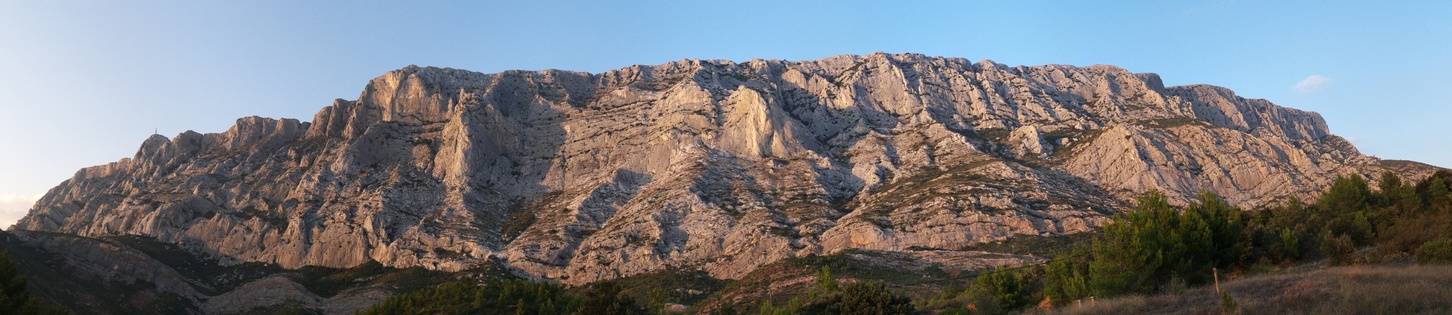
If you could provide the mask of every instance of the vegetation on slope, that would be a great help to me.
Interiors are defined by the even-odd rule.
[[[347,268],[337,268],[310,266],[297,269],[286,269],[274,264],[253,262],[231,265],[224,264],[218,258],[194,254],[174,244],[167,243],[145,236],[126,235],[105,238],[137,250],[177,271],[186,278],[206,285],[194,287],[205,294],[218,294],[230,291],[247,283],[275,275],[283,275],[305,287],[308,291],[325,298],[332,297],[349,289],[373,286],[388,287],[400,292],[408,292],[452,281],[461,275],[445,272],[428,270],[421,267],[403,268],[386,267],[377,262],[370,262]],[[499,276],[507,273],[498,262],[492,261],[477,268],[465,271],[465,275]]]
[[[1412,266],[1394,265],[1362,265],[1325,268],[1302,268],[1281,274],[1258,276],[1222,282],[1220,286],[1228,296],[1233,296],[1236,304],[1234,311],[1243,314],[1451,314],[1452,312],[1452,266],[1440,265]],[[1044,313],[1052,314],[1222,314],[1221,300],[1217,298],[1213,287],[1206,286],[1179,293],[1166,293],[1150,295],[1134,295],[1088,303],[1081,306],[1061,308]]]
[[[482,305],[467,311],[561,314],[575,312],[671,313],[683,310],[664,307],[676,303],[700,303],[688,311],[727,314],[902,314],[917,311],[938,314],[990,314],[1022,312],[1039,308],[1071,312],[1176,313],[1244,312],[1249,313],[1389,312],[1402,313],[1446,312],[1452,292],[1442,280],[1452,274],[1448,267],[1343,267],[1252,278],[1243,276],[1323,261],[1332,265],[1371,263],[1410,264],[1413,259],[1423,264],[1452,264],[1452,173],[1443,171],[1416,183],[1408,183],[1389,172],[1378,179],[1374,188],[1359,176],[1340,176],[1315,203],[1292,199],[1279,206],[1246,212],[1207,192],[1187,207],[1171,206],[1158,191],[1141,195],[1134,210],[1115,217],[1100,233],[1063,239],[1025,239],[1018,243],[984,244],[973,248],[1028,253],[1053,259],[1045,263],[980,272],[970,279],[935,271],[889,270],[856,260],[848,251],[832,255],[799,257],[764,266],[739,281],[716,280],[697,272],[666,271],[595,284],[582,293],[551,287],[538,296],[517,298],[500,284],[453,284],[399,296],[375,308],[411,305],[415,308],[388,309],[387,313],[449,314],[447,305]],[[538,311],[541,300],[554,303],[553,313]],[[1219,277],[1225,290],[1214,294],[1209,285]],[[621,293],[619,283],[628,283],[630,294]],[[1051,244],[1057,252],[1043,252]],[[910,301],[903,293],[918,297]]]
[[[0,314],[70,314],[65,308],[49,305],[30,295],[27,286],[27,280],[20,274],[16,265],[11,259],[9,251],[0,251]]]
[[[362,314],[571,314],[582,307],[582,298],[566,293],[563,288],[555,284],[517,280],[495,280],[483,283],[466,281],[452,282],[392,297],[359,313]],[[611,304],[607,302],[603,304],[608,308]]]
[[[917,271],[902,268],[885,267],[881,261],[890,261],[894,257],[880,257],[874,251],[848,250],[829,255],[813,255],[789,258],[759,268],[741,279],[732,281],[709,297],[692,306],[686,313],[735,314],[834,314],[845,307],[872,305],[867,309],[888,310],[912,310],[910,300],[906,295],[915,291],[936,289],[940,284],[933,281],[955,279],[945,271],[933,269]]]
[[[1212,283],[1217,269],[1223,274],[1241,275],[1323,259],[1330,265],[1408,261],[1414,255],[1421,264],[1452,263],[1452,196],[1449,191],[1452,173],[1441,171],[1416,184],[1407,183],[1388,171],[1379,180],[1375,192],[1359,175],[1340,176],[1316,203],[1305,204],[1293,199],[1277,207],[1247,213],[1230,206],[1210,192],[1201,195],[1197,202],[1185,207],[1171,207],[1160,193],[1150,192],[1140,196],[1136,210],[1117,216],[1088,247],[1081,247],[1046,264],[990,273],[980,277],[965,289],[949,290],[919,301],[919,306],[951,313],[965,312],[994,313],[1018,311],[1031,307],[1050,308],[1087,300],[1129,295],[1184,293],[1192,287]],[[1228,310],[1244,310],[1247,306],[1237,306],[1235,292],[1227,291],[1218,303]]]

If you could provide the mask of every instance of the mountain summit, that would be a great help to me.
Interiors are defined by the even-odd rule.
[[[1311,198],[1339,173],[1375,174],[1389,168],[1408,177],[1423,176],[1433,168],[1415,163],[1391,163],[1360,154],[1349,142],[1331,133],[1320,115],[1237,96],[1228,89],[1205,85],[1165,87],[1156,73],[1133,73],[1114,66],[1017,66],[922,55],[877,53],[863,56],[843,55],[812,61],[753,60],[745,62],[685,60],[654,66],[634,66],[598,74],[552,70],[486,74],[454,69],[408,66],[371,80],[356,101],[338,100],[307,121],[247,117],[224,133],[150,137],[132,158],[81,170],[45,195],[11,232],[39,240],[55,233],[89,237],[144,236],[229,263],[262,262],[287,267],[351,267],[368,263],[456,272],[494,259],[518,274],[579,284],[677,267],[703,270],[718,278],[735,278],[778,259],[859,248],[942,264],[975,264],[965,253],[946,250],[1023,235],[1057,235],[1090,231],[1124,208],[1135,194],[1158,189],[1180,204],[1202,191],[1216,191],[1234,205],[1257,208],[1287,197]]]

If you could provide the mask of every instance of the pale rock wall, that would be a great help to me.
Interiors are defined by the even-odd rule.
[[[308,122],[247,117],[225,133],[150,137],[133,158],[82,170],[44,196],[16,228],[88,236],[143,234],[234,262],[261,261],[293,268],[310,265],[348,267],[375,260],[389,266],[461,271],[491,256],[502,258],[519,273],[577,284],[674,267],[701,268],[719,277],[739,277],[761,265],[786,257],[859,248],[895,251],[950,249],[1022,235],[1053,235],[1090,231],[1127,206],[1134,194],[1157,188],[1182,204],[1204,189],[1217,191],[1234,204],[1253,208],[1287,196],[1311,197],[1337,173],[1376,174],[1380,165],[1331,133],[1319,115],[1236,96],[1227,89],[1209,86],[1164,87],[1158,76],[1103,65],[1011,67],[989,61],[882,53],[798,62],[686,60],[594,74],[553,70],[482,73],[410,65],[370,81],[356,101],[337,100]]]

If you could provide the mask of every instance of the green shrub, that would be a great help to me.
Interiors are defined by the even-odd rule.
[[[771,300],[764,301],[758,314],[761,315],[797,315],[803,304],[802,300],[798,297],[793,297],[786,305],[779,307],[773,307]]]
[[[1428,242],[1419,247],[1416,252],[1416,258],[1419,264],[1452,264],[1452,238],[1445,238]]]
[[[1349,264],[1354,261],[1355,247],[1354,243],[1350,237],[1344,234],[1338,235],[1333,235],[1329,230],[1323,237],[1321,246],[1321,250],[1327,257],[1331,265],[1342,265]]]
[[[580,299],[566,293],[563,288],[556,284],[518,280],[494,280],[482,284],[471,281],[457,281],[391,297],[358,313],[360,314],[468,314],[487,313],[504,314],[513,313],[536,314],[570,314],[581,308]]]
[[[1044,294],[1057,304],[1062,305],[1090,295],[1089,281],[1087,277],[1088,271],[1088,251],[1081,249],[1071,253],[1069,259],[1061,259],[1050,263],[1045,267]]]
[[[982,307],[991,305],[1003,310],[1017,310],[1029,305],[1032,292],[1030,287],[1021,271],[1013,270],[1006,271],[993,271],[982,275],[975,278],[968,290],[973,297],[976,305]]]
[[[1181,210],[1170,205],[1163,193],[1151,191],[1140,196],[1136,210],[1117,217],[1105,227],[1103,236],[1092,244],[1093,259],[1089,264],[1089,279],[1094,292],[1102,296],[1112,296],[1129,293],[1151,293],[1174,277],[1182,277],[1189,284],[1199,284],[1208,281],[1212,267],[1223,267],[1237,261],[1244,251],[1240,237],[1245,226],[1240,214],[1241,210],[1231,206],[1213,193],[1202,193],[1196,203]]]
[[[70,314],[68,310],[62,307],[53,308],[34,297],[28,292],[26,279],[20,274],[17,266],[10,258],[9,251],[0,251],[0,314]]]
[[[585,293],[578,314],[644,314],[648,311],[643,307],[639,306],[635,301],[621,295],[621,288],[614,282],[608,281],[591,284],[589,288]]]
[[[838,287],[836,280],[832,277],[829,266],[821,266],[821,268],[814,281],[817,289],[824,293],[831,293],[837,291]]]
[[[881,315],[892,314],[908,314],[914,311],[910,299],[891,293],[883,282],[873,281],[867,282],[857,282],[846,285],[840,293],[831,295],[821,300],[803,306],[802,314]]]
[[[1220,306],[1222,314],[1238,314],[1238,304],[1235,300],[1229,293],[1229,291],[1220,291]]]

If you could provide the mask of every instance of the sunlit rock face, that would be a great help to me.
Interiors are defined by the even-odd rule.
[[[1254,208],[1289,196],[1312,197],[1338,173],[1377,174],[1383,165],[1332,134],[1318,114],[1239,97],[1227,89],[1202,85],[1164,87],[1158,76],[1103,65],[1011,67],[987,61],[879,53],[799,62],[686,60],[654,66],[635,66],[597,74],[551,70],[485,74],[453,69],[409,66],[371,80],[356,101],[338,100],[307,121],[247,117],[224,133],[150,137],[133,158],[81,170],[43,197],[15,229],[93,236],[144,235],[233,262],[258,261],[292,268],[312,265],[344,268],[375,260],[388,266],[462,270],[496,257],[519,273],[577,284],[672,267],[698,268],[729,279],[781,258],[858,248],[889,251],[950,249],[1022,235],[1057,235],[1093,230],[1140,192],[1157,188],[1182,204],[1201,191],[1216,191],[1233,204]],[[1431,168],[1420,166],[1397,168],[1408,176]]]

